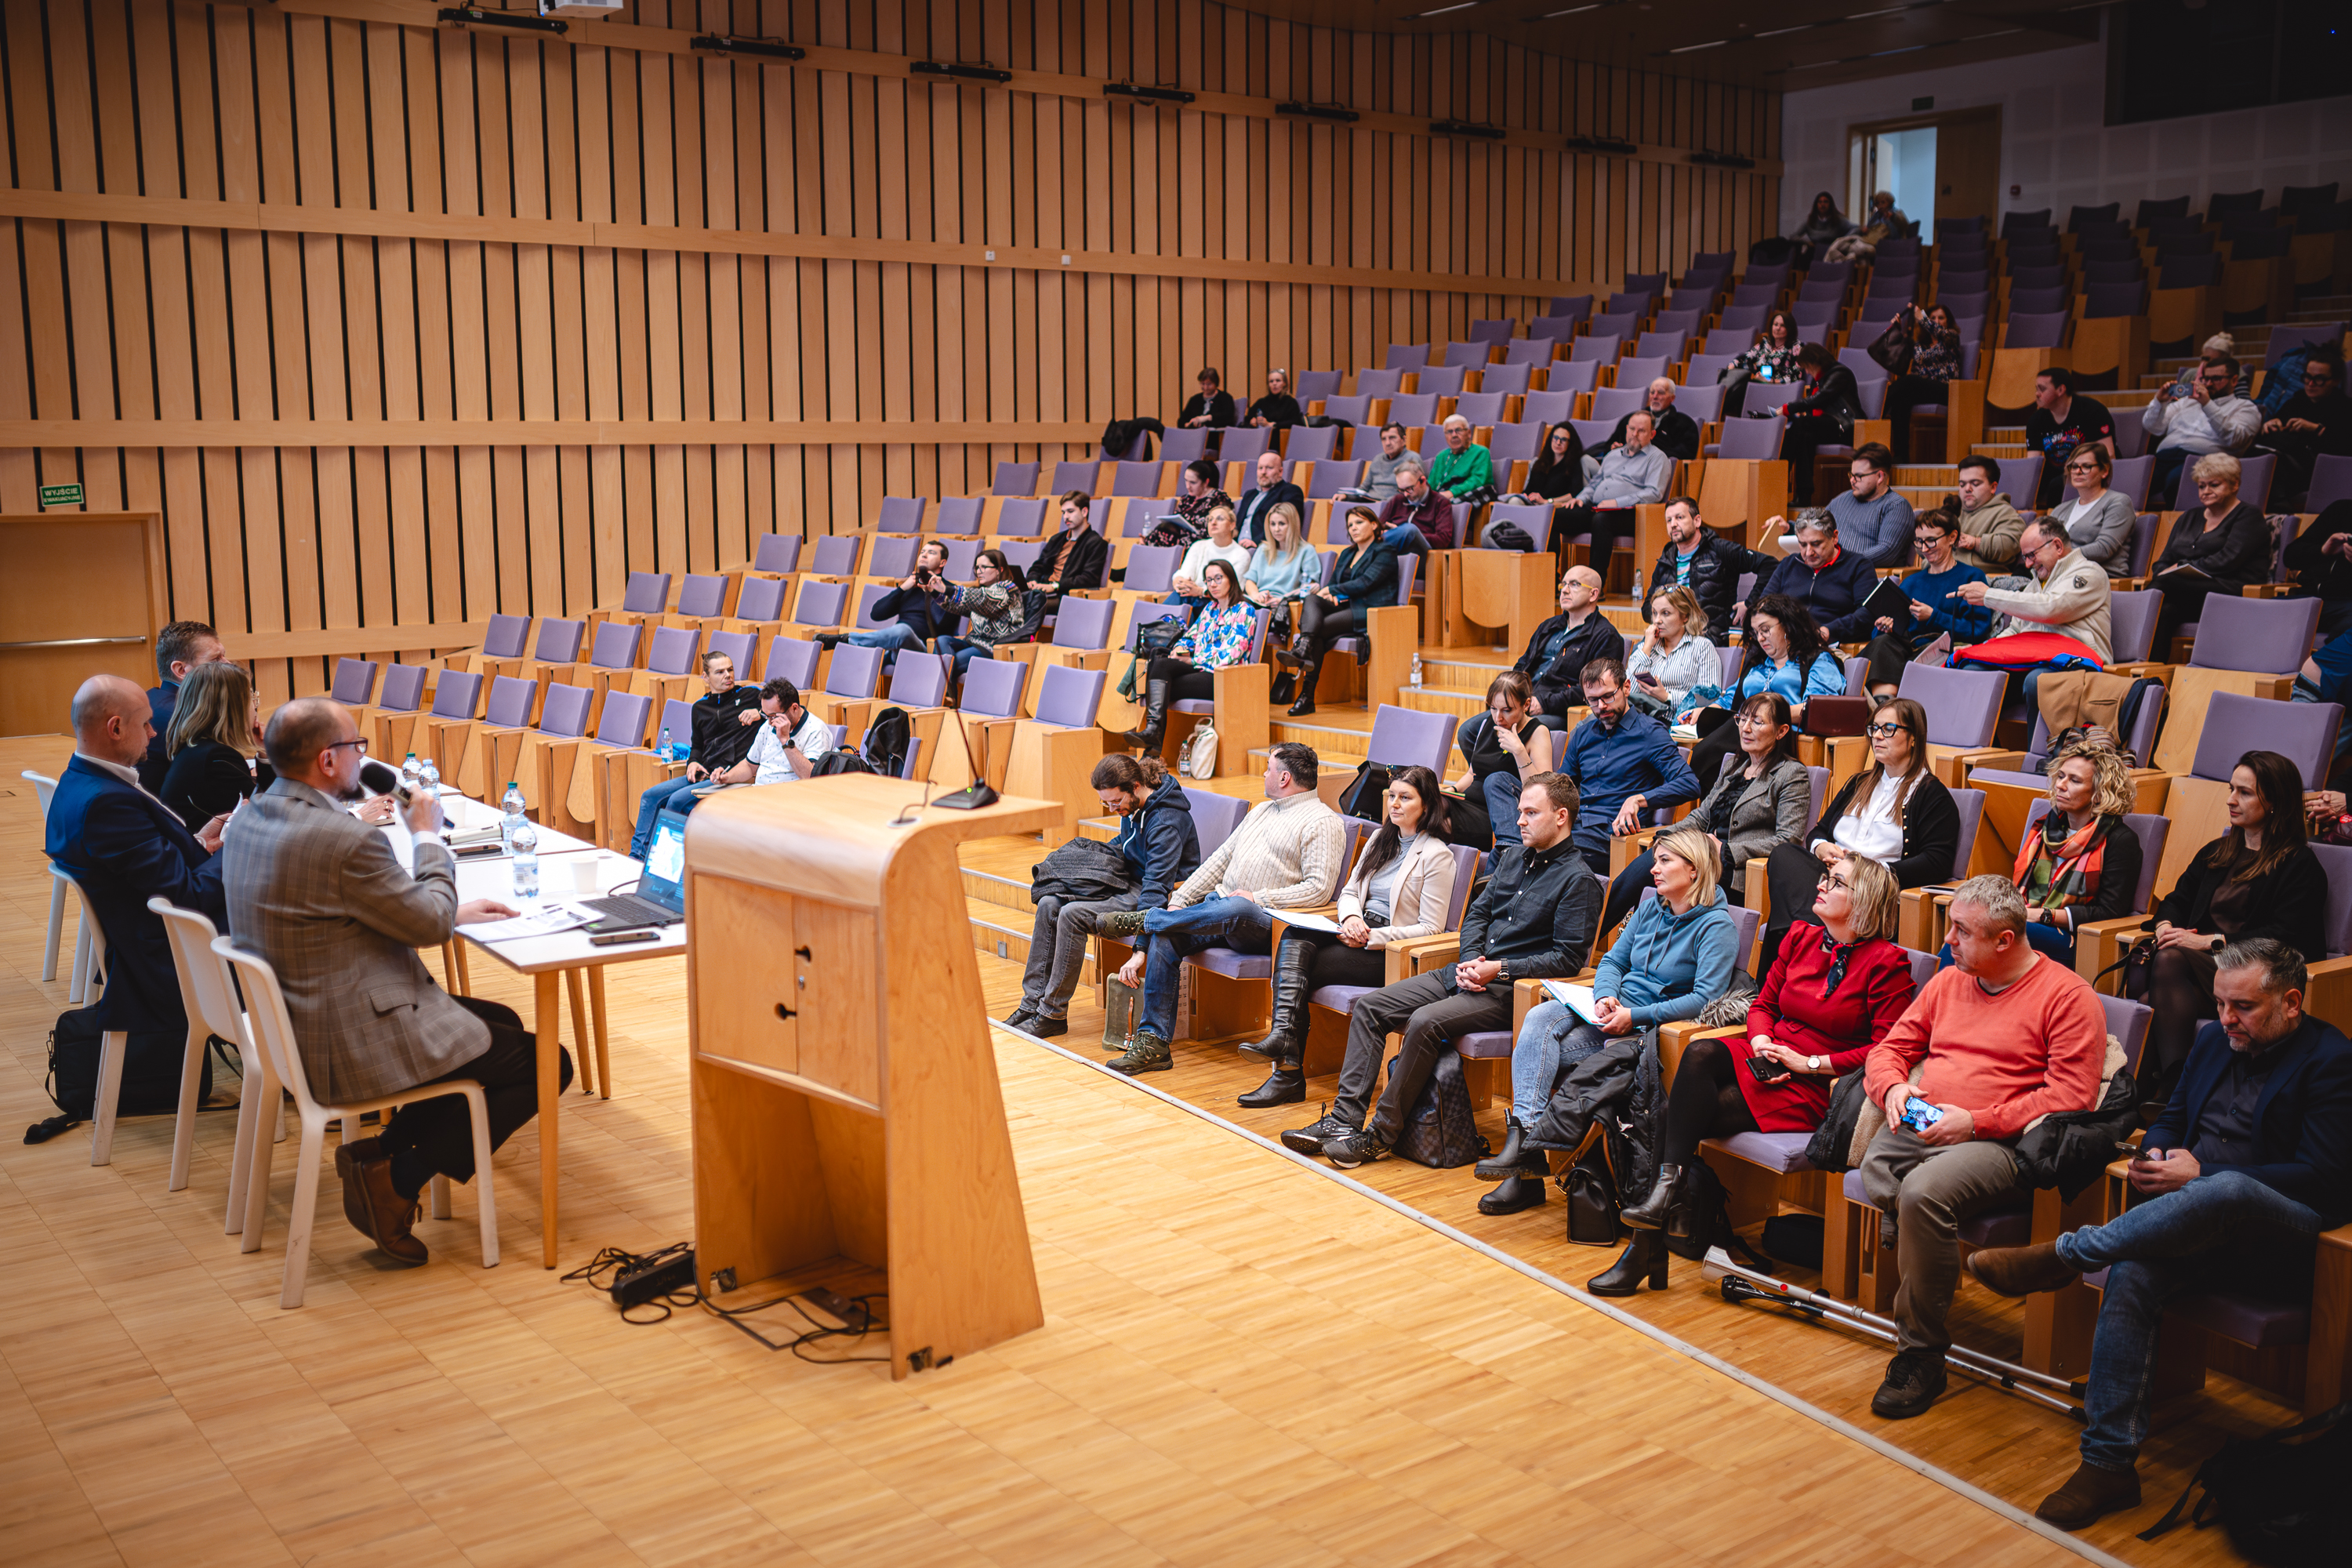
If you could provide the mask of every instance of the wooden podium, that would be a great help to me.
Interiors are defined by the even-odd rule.
[[[1042,1326],[1042,1310],[972,946],[966,927],[956,846],[964,839],[1038,830],[1060,817],[1052,802],[1009,798],[976,812],[923,808],[907,826],[891,820],[924,797],[920,783],[845,774],[711,796],[690,817],[685,855],[697,1270],[705,1290],[730,1269],[738,1288],[783,1275],[792,1289],[826,1284],[850,1296],[887,1291],[893,1378]]]

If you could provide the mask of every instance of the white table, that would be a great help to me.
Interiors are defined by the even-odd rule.
[[[561,1005],[559,976],[569,985],[583,1088],[588,1087],[588,1057],[593,1049],[596,1086],[603,1098],[610,1099],[604,966],[683,955],[687,945],[683,922],[664,928],[655,941],[596,947],[583,930],[501,942],[463,938],[463,942],[533,980],[542,1203],[543,1267],[556,1267],[560,1120]],[[541,904],[597,896],[637,878],[641,863],[552,829],[540,827]],[[503,854],[458,858],[456,876],[460,901],[494,898],[513,905],[511,859]],[[497,823],[501,816],[497,807],[446,793],[444,812],[458,828]],[[410,836],[395,824],[383,829],[403,866],[413,868]],[[583,1026],[582,983],[584,973],[593,1035]]]

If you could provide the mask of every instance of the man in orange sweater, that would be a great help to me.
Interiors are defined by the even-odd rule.
[[[2000,1202],[2031,1196],[2012,1150],[2028,1125],[2046,1114],[2089,1110],[2097,1100],[2106,1038],[2104,1013],[2090,985],[2072,970],[2036,952],[2027,941],[2024,900],[2009,879],[1991,874],[1969,879],[1954,894],[1948,930],[1957,964],[1937,973],[1866,1059],[1866,1090],[1886,1110],[1887,1125],[1872,1142],[1859,1171],[1866,1194],[1882,1216],[1883,1243],[1896,1249],[1903,1281],[1893,1303],[1899,1344],[1872,1405],[1881,1417],[1902,1418],[1923,1413],[1946,1388],[1947,1314],[1958,1280],[1958,1227],[1963,1220]]]

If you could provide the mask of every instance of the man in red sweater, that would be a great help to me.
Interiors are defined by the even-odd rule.
[[[1957,965],[1938,973],[1866,1059],[1866,1090],[1885,1110],[1887,1125],[1872,1142],[1859,1171],[1867,1196],[1882,1215],[1883,1244],[1896,1248],[1903,1280],[1894,1301],[1899,1344],[1872,1405],[1881,1417],[1902,1418],[1923,1413],[1946,1388],[1947,1314],[1958,1280],[1958,1227],[1963,1220],[2000,1202],[2029,1196],[2013,1149],[2021,1132],[2043,1115],[2090,1109],[2097,1100],[2106,1038],[2104,1013],[2091,987],[2075,972],[2036,952],[2026,940],[2026,906],[2011,880],[1991,874],[1969,879],[1954,894],[1948,930]]]

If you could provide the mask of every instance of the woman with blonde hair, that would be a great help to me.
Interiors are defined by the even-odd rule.
[[[2104,742],[2078,740],[2061,748],[2047,763],[2049,811],[2020,844],[2012,876],[2027,905],[2027,940],[2037,950],[2069,967],[2074,963],[2076,931],[2084,923],[2134,914],[2144,863],[2139,837],[2124,819],[2135,802],[2127,763],[2118,752]],[[1939,956],[1944,967],[1953,963],[1948,944]]]
[[[2179,626],[2196,620],[2208,594],[2218,590],[2235,596],[2241,589],[2267,580],[2273,561],[2271,529],[2260,510],[2240,499],[2242,466],[2238,458],[2225,452],[2210,452],[2195,458],[2191,474],[2200,506],[2181,513],[2153,563],[2149,585],[2164,595],[2152,646],[2164,657]]]
[[[194,832],[216,816],[232,811],[243,799],[274,783],[275,774],[260,755],[260,727],[257,697],[246,669],[235,663],[216,662],[197,666],[186,678],[165,736],[165,751],[171,761],[159,796]]]
[[[1634,694],[1663,709],[1669,723],[1691,690],[1700,685],[1718,686],[1722,679],[1720,653],[1706,635],[1709,618],[1688,585],[1673,582],[1655,588],[1649,596],[1649,626],[1625,659],[1625,670]]]
[[[1304,526],[1296,507],[1286,501],[1268,507],[1265,520],[1265,542],[1251,552],[1242,581],[1243,595],[1251,605],[1272,609],[1268,647],[1286,647],[1296,630],[1298,600],[1319,584],[1322,557],[1304,539]],[[1286,704],[1296,693],[1284,689],[1292,683],[1286,672],[1268,700]]]

